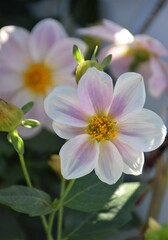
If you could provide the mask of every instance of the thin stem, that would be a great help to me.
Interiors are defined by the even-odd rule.
[[[66,179],[62,178],[61,183],[60,199],[60,207],[58,211],[58,218],[57,233],[57,240],[61,240],[62,234],[62,228],[63,212],[63,203],[64,197],[63,199],[65,188],[65,180]]]
[[[24,175],[25,179],[26,182],[29,187],[32,187],[32,184],[28,173],[26,165],[24,160],[24,156],[20,154],[18,154],[19,156],[20,161],[22,170]]]
[[[24,175],[25,180],[28,186],[31,188],[33,187],[29,176],[27,168],[25,162],[24,157],[23,155],[18,153],[19,158],[21,165],[22,170]],[[45,216],[40,216],[44,229],[47,234],[48,231],[48,224],[46,219]],[[50,235],[48,238],[48,240],[53,240],[53,237]]]
[[[48,235],[48,240],[50,240],[50,236],[52,235],[52,229],[55,215],[56,212],[54,211],[50,214],[49,219],[48,226],[48,230],[47,237]]]

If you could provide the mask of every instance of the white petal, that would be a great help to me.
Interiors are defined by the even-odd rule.
[[[125,73],[120,76],[117,81],[114,90],[113,100],[111,105],[110,112],[111,114],[117,118],[125,117],[127,114],[131,114],[142,109],[144,105],[145,99],[145,91],[143,79],[141,75],[136,73],[131,72],[129,73]]]
[[[135,43],[136,43],[141,47],[147,49],[150,53],[160,56],[168,56],[168,52],[167,50],[161,42],[156,39],[153,38],[145,34],[138,34],[136,35],[135,36]]]
[[[114,184],[119,179],[122,174],[123,170],[123,163],[122,158],[118,150],[112,142],[108,141],[102,143],[101,142],[99,143],[100,151],[99,158],[97,163],[95,167],[95,171],[100,180],[108,184]]]
[[[86,120],[86,115],[83,111],[78,97],[77,94],[77,90],[75,87],[69,86],[60,86],[56,88],[55,88],[46,98],[44,102],[45,111],[49,117],[57,122],[73,126],[85,126],[88,124],[84,121]]]
[[[167,133],[166,128],[161,118],[155,113],[149,110],[145,109],[143,109],[143,110],[133,116],[119,123],[120,133],[118,136],[118,140],[126,144],[127,144],[138,151],[142,152],[146,152],[154,150],[160,146],[163,142]]]
[[[142,173],[142,171],[144,163],[144,154],[142,152],[136,151],[126,144],[117,142],[119,143],[115,143],[115,144],[119,151],[122,157],[124,164],[124,168],[123,172],[127,174],[138,175]]]
[[[65,139],[69,139],[74,137],[76,136],[84,133],[84,129],[81,127],[75,127],[64,124],[59,123],[54,121],[52,125],[54,130],[58,136]]]
[[[73,57],[73,46],[76,45],[77,45],[83,54],[86,52],[87,47],[85,43],[81,40],[76,38],[66,38],[62,40],[53,45],[53,46],[48,53],[45,62],[46,60],[46,63],[54,69],[55,69],[59,72],[63,72],[63,73],[67,72],[70,73],[74,71],[77,65],[77,64]]]
[[[78,84],[78,95],[85,110],[86,109],[90,114],[94,114],[96,112],[107,112],[111,104],[113,91],[113,86],[111,77],[109,75],[102,71],[100,71],[95,68],[89,68],[86,72],[81,78]]]
[[[116,33],[117,33],[124,29],[119,25],[109,20],[105,19],[103,19],[102,24],[101,24],[94,26],[83,28],[78,29],[77,32],[82,35],[85,35],[97,37],[104,40],[110,41],[114,41],[114,37]]]
[[[14,26],[5,26],[7,27],[3,27],[0,31],[0,43],[1,47],[0,52],[0,63],[2,62],[6,64],[6,66],[7,66],[14,70],[21,71],[25,70],[27,65],[31,62],[31,59],[28,46],[29,36],[29,32],[23,28]]]
[[[64,144],[60,151],[61,165],[61,169],[63,177],[67,179],[73,179],[81,177],[89,173],[93,170],[98,157],[99,151],[98,145],[96,141],[90,141],[87,135],[83,134],[85,135],[80,135],[73,138]]]
[[[67,72],[60,72],[56,70],[53,73],[53,80],[55,84],[54,84],[56,88],[56,86],[65,85],[77,86],[76,79],[74,75],[70,73],[68,75]],[[49,91],[51,91],[50,89]]]
[[[29,93],[26,89],[20,89],[19,91],[15,92],[15,94],[13,96],[12,100],[11,100],[13,104],[17,105],[17,106],[21,107],[27,103],[31,101],[34,101],[34,98]]]
[[[168,87],[168,72],[167,67],[168,67],[166,63],[160,61],[156,58],[151,58],[150,63],[150,69],[152,73],[148,80],[149,91],[153,96],[157,97],[161,95]]]
[[[8,67],[3,64],[1,64],[0,67],[0,83],[1,85],[0,92],[10,93],[14,93],[14,91],[20,89],[23,85],[23,83],[22,74],[17,71],[15,71]]]
[[[30,36],[30,49],[32,56],[35,61],[39,61],[43,60],[46,55],[53,45],[54,44],[62,39],[64,39],[66,36],[67,35],[62,24],[57,21],[53,19],[45,19],[41,21],[33,28],[33,29]]]

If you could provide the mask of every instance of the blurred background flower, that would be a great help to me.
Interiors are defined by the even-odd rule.
[[[73,44],[80,46],[83,53],[86,52],[86,44],[81,40],[76,38],[68,37],[63,25],[54,19],[44,19],[39,22],[32,30],[30,34],[25,28],[14,26],[6,26],[0,29],[0,80],[1,86],[0,95],[6,99],[21,107],[29,101],[34,101],[34,105],[32,110],[27,115],[28,118],[34,118],[40,121],[41,125],[35,129],[27,131],[21,131],[22,135],[34,134],[40,131],[40,127],[50,127],[49,120],[44,112],[43,105],[43,99],[55,86],[63,84],[75,84],[74,70],[75,70],[76,63],[73,58],[72,53]]]

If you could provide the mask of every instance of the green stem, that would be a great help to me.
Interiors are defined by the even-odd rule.
[[[62,228],[63,212],[63,203],[64,197],[63,199],[65,188],[65,182],[66,182],[64,178],[62,178],[61,183],[60,199],[60,207],[58,211],[58,218],[57,233],[57,240],[61,240],[62,234]]]
[[[19,156],[20,161],[22,170],[24,175],[25,179],[26,182],[29,187],[32,187],[32,184],[28,173],[24,159],[24,156],[20,154],[18,154]]]
[[[49,218],[48,227],[48,232],[47,237],[48,235],[48,240],[50,240],[50,236],[52,235],[52,229],[55,215],[56,212],[54,211],[50,214]]]
[[[32,188],[32,185],[28,172],[25,162],[24,157],[23,155],[18,153],[19,158],[21,165],[21,166],[24,176],[26,182],[29,187]],[[47,235],[48,231],[48,224],[46,219],[45,216],[40,216],[44,229]],[[48,240],[53,240],[53,238],[50,234],[50,236],[46,235],[48,236]]]

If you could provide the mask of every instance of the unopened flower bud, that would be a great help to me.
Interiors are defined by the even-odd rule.
[[[97,61],[91,60],[87,60],[82,62],[77,66],[76,71],[76,79],[77,83],[78,83],[80,79],[87,70],[89,68],[94,67],[101,71],[102,70],[103,70],[102,66]]]
[[[5,132],[10,132],[14,130],[21,122],[23,117],[23,111],[15,105],[11,103],[9,103],[1,99],[0,100],[0,131]]]

